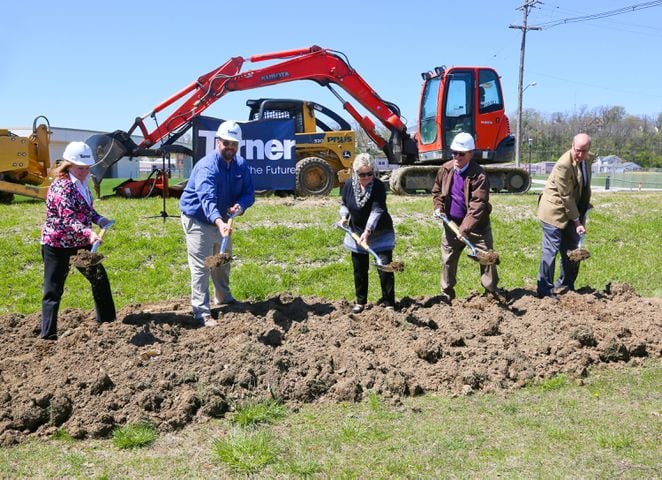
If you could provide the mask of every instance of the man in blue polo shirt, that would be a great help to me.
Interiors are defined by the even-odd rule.
[[[180,200],[181,219],[186,238],[189,265],[191,273],[191,301],[194,318],[202,326],[214,326],[218,324],[211,316],[209,288],[209,277],[211,273],[216,304],[236,302],[229,289],[230,264],[226,263],[210,271],[205,265],[206,258],[219,252],[222,237],[228,237],[225,253],[232,254],[231,228],[228,222],[230,216],[243,214],[255,201],[255,194],[251,174],[245,160],[237,153],[242,139],[241,127],[235,122],[227,120],[219,126],[215,140],[215,150],[198,161],[195,165]]]
[[[494,248],[489,215],[492,209],[489,199],[489,184],[486,173],[478,163],[472,160],[475,144],[473,137],[468,133],[463,132],[456,135],[451,145],[453,159],[441,165],[436,177],[432,192],[435,212],[452,220],[459,226],[460,235],[456,236],[448,226],[444,223],[444,235],[442,241],[442,263],[441,290],[442,301],[450,305],[455,296],[456,275],[459,258],[464,247],[463,237],[468,239],[478,248],[486,250]],[[502,294],[497,291],[498,277],[496,265],[484,265],[480,264],[481,282],[486,292],[498,300],[502,300]]]

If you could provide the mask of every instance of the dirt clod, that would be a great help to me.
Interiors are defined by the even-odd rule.
[[[476,250],[476,256],[480,264],[485,265],[494,265],[494,264],[498,265],[500,262],[498,254],[492,250]]]
[[[579,248],[579,249],[572,250],[568,252],[568,257],[570,261],[575,262],[579,262],[587,259],[591,257],[589,251],[583,248]]]
[[[213,310],[220,324],[212,329],[195,327],[185,298],[147,305],[133,304],[118,311],[118,321],[97,326],[92,313],[68,308],[59,317],[60,339],[51,343],[37,338],[40,315],[0,314],[0,351],[0,445],[7,445],[50,434],[57,428],[64,428],[73,438],[106,437],[118,426],[148,420],[163,431],[178,429],[188,424],[225,415],[232,406],[252,400],[276,398],[292,408],[304,403],[360,401],[371,391],[396,404],[401,397],[433,392],[445,395],[469,395],[513,389],[561,373],[578,378],[590,375],[592,366],[642,362],[642,358],[662,356],[662,298],[641,298],[628,286],[612,284],[604,292],[588,288],[564,294],[554,303],[536,297],[534,289],[515,289],[507,292],[508,304],[488,301],[478,294],[455,300],[450,308],[437,297],[403,297],[394,312],[377,305],[369,305],[360,316],[351,314],[351,303],[285,294],[258,302],[247,301]]]
[[[88,268],[94,266],[98,264],[102,261],[104,257],[102,254],[82,249],[75,255],[70,258],[70,265],[81,268]]]
[[[217,254],[206,257],[204,262],[205,266],[210,269],[214,269],[228,263],[232,261],[232,255],[225,253],[221,254]]]
[[[400,272],[404,271],[404,263],[402,262],[391,262],[381,267],[381,270],[385,272]]]

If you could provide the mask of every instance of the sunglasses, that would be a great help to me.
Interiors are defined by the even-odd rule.
[[[362,173],[357,173],[358,177],[363,178],[368,177],[372,177],[374,175],[373,172],[360,172]]]
[[[453,151],[452,154],[454,156],[463,157],[465,156],[467,152],[461,152]]]
[[[222,142],[223,146],[228,147],[232,147],[236,149],[238,145],[238,142],[232,141],[222,140]]]

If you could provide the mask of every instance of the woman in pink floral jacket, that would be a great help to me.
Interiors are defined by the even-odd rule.
[[[57,340],[57,318],[59,307],[70,265],[70,258],[83,249],[89,250],[95,241],[101,241],[100,236],[91,229],[93,223],[103,227],[111,221],[97,213],[93,207],[92,195],[87,183],[90,168],[94,163],[92,152],[89,146],[82,142],[72,142],[65,149],[62,162],[52,171],[54,180],[49,189],[46,201],[46,221],[42,228],[41,243],[41,250],[44,263],[44,287],[42,303],[42,318],[40,339]],[[94,266],[78,269],[91,284],[96,310],[96,318],[98,323],[113,321],[116,316],[116,312],[108,278],[104,266],[100,263]]]

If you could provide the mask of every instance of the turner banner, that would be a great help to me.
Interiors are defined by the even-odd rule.
[[[239,147],[239,155],[245,159],[253,177],[254,186],[256,190],[295,190],[295,168],[296,170],[294,119],[284,119],[282,120],[265,120],[240,123],[242,131],[242,141]],[[193,161],[194,163],[215,149],[215,135],[219,125],[224,120],[211,117],[200,116],[193,120]]]

